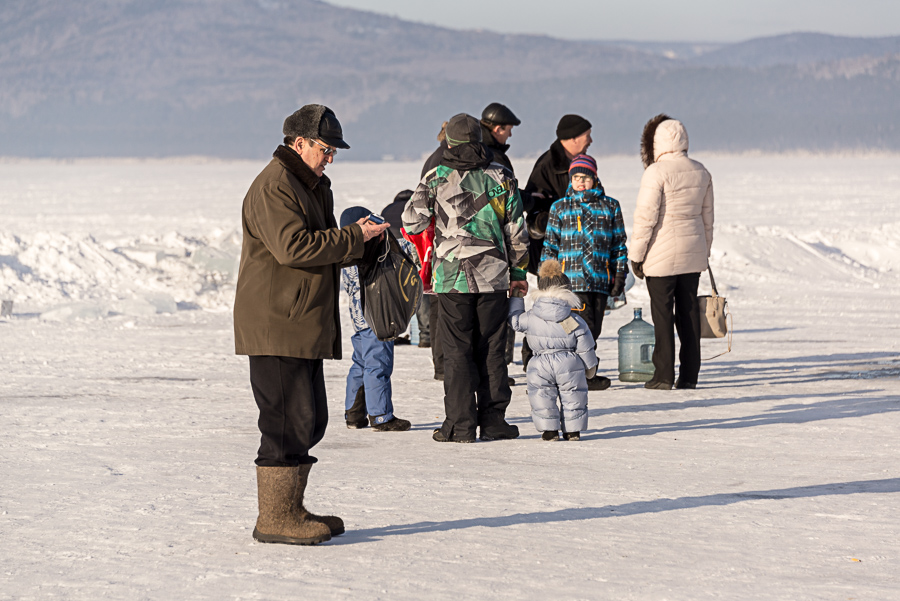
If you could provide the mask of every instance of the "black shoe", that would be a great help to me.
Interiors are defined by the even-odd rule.
[[[435,373],[434,375],[434,379],[440,381],[444,381],[444,374],[442,373]]]
[[[453,436],[449,439],[445,436],[440,428],[433,430],[433,440],[440,442],[470,443],[475,443],[475,437],[461,437]]]
[[[431,344],[430,341],[421,341],[417,344],[418,348],[431,348]]]
[[[611,385],[611,380],[603,376],[595,376],[587,381],[589,391],[600,391],[608,389]]]
[[[401,336],[394,339],[394,345],[407,345],[411,344],[410,338],[407,336]]]
[[[514,378],[510,377],[508,377],[508,384],[510,387],[515,386],[516,382]]]
[[[569,441],[580,441],[580,432],[564,432],[563,435],[564,440]]]
[[[370,415],[369,420],[373,430],[378,432],[395,431],[408,431],[411,427],[411,421],[406,420],[395,417],[383,423],[375,423],[375,419]]]
[[[557,429],[552,431],[544,431],[541,436],[542,441],[558,441],[559,437],[559,433]]]
[[[503,420],[501,423],[489,426],[481,426],[481,433],[480,438],[484,441],[503,440],[516,439],[519,435],[519,431],[517,426],[509,424]]]
[[[346,424],[347,428],[352,429],[362,429],[368,427],[369,423],[368,419],[365,417],[363,417],[358,420],[346,420]]]
[[[696,389],[697,384],[694,382],[690,382],[682,381],[681,379],[677,379],[675,383],[675,389]]]
[[[646,389],[671,390],[673,386],[672,383],[661,381],[651,379],[650,381],[646,382],[644,386]]]

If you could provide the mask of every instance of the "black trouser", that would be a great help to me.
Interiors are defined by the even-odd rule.
[[[260,411],[258,424],[261,435],[261,443],[255,463],[259,466],[281,467],[315,463],[317,459],[309,454],[309,450],[322,440],[327,426],[328,412],[322,360],[272,356],[249,356],[251,388]]]
[[[508,295],[504,292],[474,294],[450,293],[437,295],[440,306],[439,330],[444,353],[445,420],[441,428],[446,438],[475,436],[477,426],[489,426],[502,423],[511,398],[505,354],[508,308]]]
[[[419,345],[432,343],[430,333],[432,295],[422,295],[420,305],[416,312],[416,318],[418,323],[419,339]]]
[[[655,367],[654,380],[673,384],[675,379],[674,363],[675,353],[673,323],[673,307],[674,309],[674,326],[680,341],[679,364],[679,379],[683,382],[697,384],[701,362],[700,351],[700,318],[697,306],[697,293],[700,273],[689,273],[672,276],[660,277],[647,277],[646,281],[651,303],[651,314],[655,331],[655,346],[652,359]]]
[[[607,295],[597,292],[580,292],[574,292],[581,300],[583,304],[583,308],[577,314],[583,318],[587,325],[595,342],[601,333],[602,325],[607,303]]]
[[[440,304],[436,296],[432,296],[430,310],[430,323],[431,349],[435,375],[443,377],[444,373],[444,357],[440,334],[440,329],[438,325],[440,318]]]

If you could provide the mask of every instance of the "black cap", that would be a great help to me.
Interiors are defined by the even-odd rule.
[[[509,108],[502,104],[494,102],[488,105],[481,114],[482,121],[497,125],[508,125],[517,126],[522,123]]]
[[[561,118],[556,129],[557,139],[562,140],[575,138],[581,135],[587,131],[592,127],[591,123],[579,115],[571,114],[567,114]]]
[[[327,144],[336,148],[349,149],[350,147],[343,139],[341,126],[334,112],[326,106],[318,104],[310,104],[302,107],[286,118],[283,127],[283,135],[293,137],[300,137],[308,139],[318,139]]]
[[[372,211],[362,206],[352,206],[342,212],[339,223],[342,228],[356,222],[361,218],[366,217],[372,213]]]
[[[448,122],[445,132],[447,141],[449,146],[456,146],[467,143],[476,142],[482,142],[482,130],[480,122],[469,114],[461,113],[452,117]]]

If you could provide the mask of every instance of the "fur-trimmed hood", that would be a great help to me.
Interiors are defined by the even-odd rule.
[[[553,322],[561,322],[570,316],[572,309],[581,309],[583,302],[572,291],[561,287],[555,286],[542,290],[538,290],[531,293],[533,304],[532,312],[543,320]]]
[[[658,160],[664,154],[680,152],[686,153],[688,149],[688,136],[684,125],[679,121],[664,114],[659,114],[648,121],[644,128],[641,141],[641,157],[645,169]]]

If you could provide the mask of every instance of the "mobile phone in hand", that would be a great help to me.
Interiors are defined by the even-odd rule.
[[[367,218],[367,220],[379,225],[385,223],[385,218],[375,213],[371,213]]]

